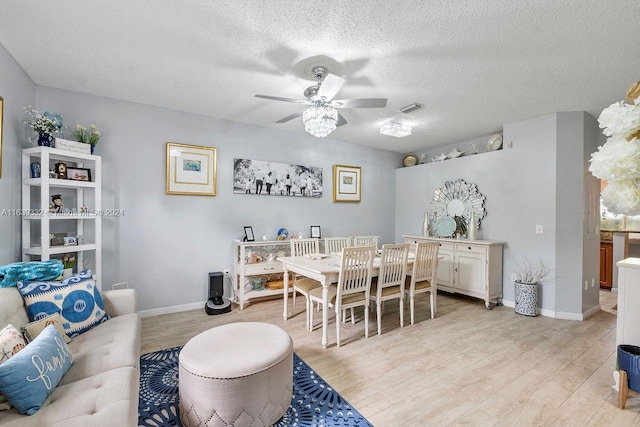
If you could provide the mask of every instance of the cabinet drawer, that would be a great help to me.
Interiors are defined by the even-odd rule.
[[[453,251],[454,248],[454,244],[450,242],[440,242],[439,251],[449,251],[449,252]]]
[[[455,248],[456,252],[461,253],[470,253],[485,254],[487,253],[487,249],[485,245],[477,245],[465,243],[456,243]]]
[[[249,264],[245,265],[245,275],[249,275],[270,274],[283,271],[282,267],[282,263],[278,262],[274,263],[263,263]]]

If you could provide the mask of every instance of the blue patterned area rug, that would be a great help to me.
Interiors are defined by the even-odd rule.
[[[371,426],[371,424],[334,390],[300,358],[294,353],[293,380],[293,394],[291,403],[286,413],[275,425],[276,427],[347,426]],[[178,356],[182,346],[141,355],[140,371],[139,426],[149,427],[174,426],[181,426],[178,413]]]

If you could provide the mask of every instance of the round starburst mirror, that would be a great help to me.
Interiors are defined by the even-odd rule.
[[[473,212],[479,229],[482,218],[487,215],[484,206],[485,196],[480,193],[475,184],[468,183],[461,179],[454,181],[448,181],[441,187],[435,190],[434,197],[431,203],[431,209],[433,220],[437,224],[453,223],[450,219],[453,219],[457,225],[456,230],[462,229],[462,235],[466,235],[466,225],[470,223],[471,212]],[[438,234],[442,237],[446,237],[451,236],[447,227],[440,227],[447,230],[444,234]]]

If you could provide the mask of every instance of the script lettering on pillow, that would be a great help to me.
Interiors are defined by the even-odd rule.
[[[62,340],[60,336],[55,336],[54,340],[57,346],[57,355],[53,355],[50,359],[45,360],[39,355],[33,355],[31,359],[34,366],[38,372],[38,376],[34,378],[26,377],[26,380],[30,382],[41,380],[46,388],[51,391],[55,385],[50,377],[51,373],[58,371],[65,370],[67,360],[71,360],[71,353],[68,348]]]

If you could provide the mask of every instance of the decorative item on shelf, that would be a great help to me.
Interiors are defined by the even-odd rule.
[[[299,239],[303,239],[303,234],[302,232],[298,232],[298,237]]]
[[[49,112],[41,112],[29,106],[30,107],[24,107],[26,118],[24,121],[31,130],[37,134],[37,139],[33,136],[28,137],[29,142],[36,140],[39,146],[51,146],[54,139],[54,134],[60,131],[63,125],[63,120],[60,114]]]
[[[65,163],[61,161],[58,161],[54,166],[56,173],[56,178],[61,179],[67,179],[67,168]]]
[[[600,127],[608,138],[605,144],[599,147],[597,152],[591,155],[589,170],[594,177],[607,181],[607,185],[601,193],[602,202],[609,212],[631,216],[640,215],[640,82],[636,82],[628,89],[625,101],[616,102],[602,111],[598,119]]]
[[[76,257],[70,254],[65,254],[62,258],[63,267],[64,267],[62,275],[63,278],[66,278],[72,275],[73,271],[73,267],[74,267],[76,263]]]
[[[56,170],[51,169],[49,172],[49,178],[56,178],[57,176],[56,172],[54,171]]]
[[[479,230],[481,219],[487,215],[484,206],[485,196],[480,193],[475,184],[467,183],[461,179],[454,181],[448,181],[440,188],[435,191],[433,200],[431,202],[431,210],[436,222],[436,229],[440,228],[439,219],[448,217],[454,222],[454,231],[460,232],[463,236],[467,234],[467,229],[466,224],[469,224],[471,212],[474,212],[474,216]],[[444,231],[448,232],[449,227],[444,224]],[[446,234],[441,234],[438,232],[438,236],[446,236]],[[444,219],[442,221],[449,222],[448,220]],[[456,216],[460,219],[455,220]]]
[[[266,234],[262,236],[262,240],[264,241],[268,241],[268,237]]]
[[[91,182],[92,181],[91,176],[91,169],[85,168],[67,167],[67,179],[71,180]]]
[[[453,237],[456,230],[456,221],[451,217],[447,215],[438,218],[436,222],[436,227],[435,229],[437,237],[449,237],[447,238]]]
[[[248,264],[252,264],[256,263],[261,262],[263,261],[263,257],[259,254],[256,252],[252,250],[248,250],[246,254],[246,258],[245,262]]]
[[[427,163],[427,154],[428,153],[424,152],[419,156],[420,162],[420,164],[424,164]]]
[[[455,148],[452,151],[446,155],[448,159],[453,159],[461,156],[463,153]]]
[[[316,238],[320,239],[321,237],[321,226],[310,226],[310,237],[312,238]]]
[[[551,270],[540,260],[533,264],[525,258],[520,257],[517,262],[518,272],[513,275],[515,278],[515,312],[527,316],[538,316],[537,312],[539,287],[548,276]]]
[[[39,162],[35,161],[37,162],[32,162],[30,166],[31,172],[31,178],[40,178],[41,176],[41,167],[40,162]]]
[[[447,154],[446,156],[443,152],[442,154],[438,156],[431,159],[433,161],[431,162],[436,162],[443,161],[447,159]]]
[[[78,242],[77,237],[69,236],[71,237],[64,237],[64,246],[77,246],[78,244]]]
[[[68,151],[85,154],[93,154],[93,145],[82,143],[61,138],[55,138],[55,148]]]
[[[422,235],[426,237],[428,237],[430,233],[430,212],[426,211],[424,214],[423,224],[422,229]]]
[[[477,239],[478,223],[475,218],[475,212],[471,210],[470,215],[468,230],[468,239],[472,241],[474,241]]]
[[[489,139],[487,143],[487,151],[496,151],[502,149],[503,137],[501,134],[493,134]]]
[[[72,133],[78,142],[90,145],[90,153],[93,154],[96,146],[102,136],[100,131],[96,127],[93,123],[87,128],[79,124],[78,123]]]
[[[64,239],[67,235],[67,233],[53,233],[49,234],[50,246],[63,246],[64,244]]]
[[[277,232],[277,240],[280,241],[285,240],[289,237],[289,233],[287,229],[285,228],[280,228]]]
[[[261,276],[253,276],[255,277],[251,277],[248,279],[251,289],[251,290],[256,291],[264,290],[265,284],[265,278]]]
[[[54,213],[61,213],[63,212],[63,208],[62,197],[60,194],[55,194],[57,195],[52,195],[52,203],[49,207],[49,212]]]
[[[418,158],[413,154],[407,154],[403,159],[403,166],[406,167],[414,166],[418,164]]]

